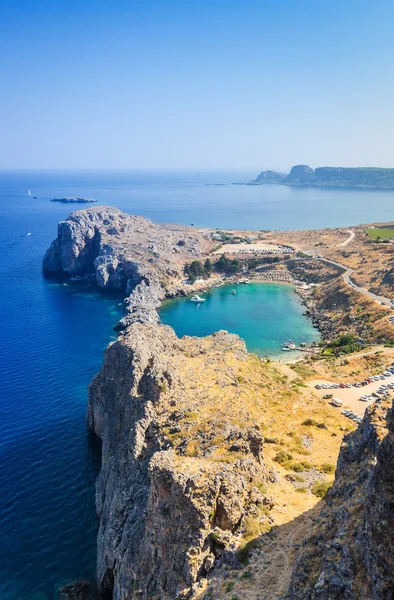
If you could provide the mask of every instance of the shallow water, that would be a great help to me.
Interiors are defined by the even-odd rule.
[[[199,294],[207,301],[197,304],[191,302],[189,298],[179,298],[166,301],[160,311],[161,322],[173,327],[178,336],[192,335],[201,337],[222,329],[239,335],[246,343],[248,350],[262,356],[268,356],[288,360],[296,356],[297,352],[282,352],[281,347],[284,342],[291,338],[297,345],[303,342],[310,343],[319,339],[319,334],[307,317],[303,315],[305,309],[291,285],[272,283],[248,283],[250,284],[226,285],[212,289],[205,294]],[[236,295],[232,294],[235,289]]]

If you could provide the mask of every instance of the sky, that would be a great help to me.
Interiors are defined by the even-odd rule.
[[[0,168],[187,168],[288,169],[293,165],[394,166],[394,2],[384,0],[108,0],[0,0]]]

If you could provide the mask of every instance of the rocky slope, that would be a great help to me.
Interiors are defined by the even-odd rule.
[[[102,367],[89,388],[88,425],[102,441],[102,464],[96,490],[96,503],[100,524],[98,536],[97,597],[101,600],[158,600],[203,599],[282,600],[288,591],[288,599],[392,599],[393,550],[391,536],[393,524],[393,418],[386,431],[384,403],[372,410],[360,429],[345,440],[338,467],[337,480],[310,539],[305,542],[292,578],[291,574],[298,547],[319,513],[314,485],[329,483],[343,433],[351,424],[334,409],[316,397],[290,368],[285,372],[247,352],[243,341],[223,331],[205,338],[177,338],[171,328],[159,325],[156,309],[182,271],[183,263],[210,250],[211,239],[190,228],[160,226],[106,206],[75,212],[59,226],[58,236],[44,258],[44,270],[49,273],[93,278],[102,289],[122,289],[127,296],[125,318],[118,339],[107,347]],[[62,589],[62,598],[86,600],[93,588],[82,580]],[[250,570],[242,572],[238,549],[253,549],[248,556]]]
[[[74,212],[66,220],[59,223],[57,237],[46,253],[43,262],[43,269],[46,274],[93,278],[99,288],[107,290],[116,289],[124,292],[127,297],[125,318],[120,322],[120,329],[135,320],[158,323],[156,311],[168,290],[171,281],[181,279],[184,263],[195,259],[209,252],[212,247],[211,239],[194,228],[177,225],[158,225],[142,217],[128,215],[113,207],[100,206]]]
[[[276,473],[266,465],[263,456],[263,439],[258,427],[243,428],[229,422],[219,424],[217,415],[211,414],[215,423],[209,423],[212,377],[221,377],[223,393],[236,382],[236,372],[229,365],[231,357],[236,363],[248,360],[244,343],[235,336],[219,333],[204,339],[186,338],[179,340],[170,328],[135,323],[107,349],[102,369],[90,386],[88,423],[102,441],[102,467],[97,483],[96,503],[100,521],[98,540],[98,597],[119,600],[135,598],[171,600],[189,597],[194,585],[211,570],[240,531],[248,514],[256,513],[258,505],[270,505],[270,501],[255,486],[257,482],[275,481]]]
[[[391,401],[382,401],[369,409],[363,422],[356,432],[345,437],[339,456],[335,484],[327,496],[327,504],[322,511],[312,536],[303,541],[303,549],[295,567],[292,583],[287,598],[291,600],[393,600],[394,593],[394,413]]]

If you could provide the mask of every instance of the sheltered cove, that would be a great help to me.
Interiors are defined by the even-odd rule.
[[[307,491],[328,478],[318,466],[336,453],[347,421],[307,390],[300,389],[295,378],[284,381],[275,367],[247,353],[243,341],[222,331],[206,338],[177,338],[171,328],[159,324],[157,311],[164,297],[184,293],[184,287],[173,282],[182,278],[183,263],[208,254],[214,245],[209,234],[177,226],[162,227],[106,206],[75,212],[59,226],[58,236],[44,258],[45,272],[94,278],[99,288],[126,290],[125,317],[119,322],[119,338],[107,348],[102,368],[89,387],[88,425],[102,440],[102,468],[97,482],[96,505],[100,521],[98,537],[97,597],[118,600],[133,598],[171,600],[185,598],[223,598],[224,569],[239,574],[241,556],[236,552],[243,540],[247,542],[276,526],[278,540],[284,531],[282,503],[286,497],[286,519],[295,520],[302,511],[307,529],[311,529],[317,500]],[[369,411],[357,433],[349,435],[339,463],[338,481],[325,510],[323,537],[312,538],[298,556],[294,574],[291,563],[280,568],[272,598],[285,594],[289,599],[345,597],[383,599],[389,597],[393,556],[382,550],[381,540],[387,538],[391,528],[380,525],[390,519],[390,463],[394,455],[392,420],[387,431],[383,418],[389,405],[387,401]],[[256,567],[252,575],[234,580],[233,588],[247,598],[251,584],[267,590],[266,574],[276,574],[258,553],[251,553],[249,564]],[[350,465],[358,464],[358,472],[366,474],[344,486]],[[304,479],[305,492],[294,494],[297,479],[286,470],[289,466]],[[357,518],[348,519],[350,503],[363,498]],[[287,413],[292,415],[292,435],[288,437]],[[305,460],[312,442],[316,444],[315,453]],[[314,413],[323,416],[323,424],[312,420]]]

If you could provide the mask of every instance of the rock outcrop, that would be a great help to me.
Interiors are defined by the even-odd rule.
[[[62,587],[59,591],[59,600],[94,600],[92,595],[93,591],[90,582],[84,579],[80,579],[73,582]]]
[[[339,458],[335,483],[327,497],[327,505],[323,508],[313,535],[303,543],[303,549],[297,561],[290,590],[287,598],[293,600],[393,600],[394,593],[394,409],[388,410],[391,401],[383,401],[368,410],[361,426],[353,433],[344,438]]]
[[[158,323],[158,319],[156,311],[167,292],[169,281],[182,278],[184,263],[205,255],[212,247],[211,238],[195,229],[178,225],[158,225],[142,217],[131,216],[113,207],[100,206],[74,212],[66,220],[59,223],[57,237],[46,253],[43,263],[44,273],[77,277],[93,277],[98,287],[107,290],[120,290],[127,296],[125,316],[118,325],[118,329],[124,328],[135,320],[142,322]]]
[[[262,435],[253,427],[246,430],[228,424],[220,436],[215,428],[207,429],[206,416],[212,406],[210,399],[210,371],[229,370],[226,363],[231,357],[241,361],[247,360],[245,345],[237,336],[221,333],[203,339],[191,338],[178,339],[169,327],[134,323],[106,351],[102,369],[90,386],[88,419],[90,427],[102,439],[102,467],[97,483],[96,504],[100,521],[98,540],[98,566],[97,570],[99,597],[124,600],[133,598],[171,600],[189,597],[192,589],[214,566],[222,557],[233,536],[242,530],[245,517],[253,512],[264,499],[252,486],[258,481],[275,480],[275,473],[264,463]]]
[[[131,216],[113,207],[101,206],[82,210],[73,213],[58,225],[58,235],[44,257],[43,268],[46,273],[80,276],[87,273],[94,274],[98,287],[105,289],[120,289],[130,291],[139,283],[152,277],[162,280],[182,275],[181,267],[186,260],[191,260],[207,252],[212,246],[209,236],[204,235],[194,228],[177,225],[158,225],[142,217]]]

